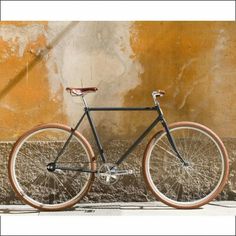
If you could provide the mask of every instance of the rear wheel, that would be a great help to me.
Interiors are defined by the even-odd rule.
[[[71,134],[71,128],[63,125],[55,124],[45,124],[37,127],[29,131],[19,138],[12,150],[9,160],[9,173],[10,181],[15,191],[21,200],[30,205],[41,210],[61,210],[72,206],[82,199],[88,191],[94,178],[94,173],[92,173],[95,169],[94,155],[90,145],[82,135],[77,132],[75,132],[70,141],[56,163],[58,168],[54,170],[47,167],[54,167],[49,163],[53,163],[58,154]],[[73,170],[73,168],[87,170],[87,172]]]
[[[161,131],[154,136],[149,143],[146,149],[143,160],[143,169],[144,177],[148,186],[157,199],[158,199],[172,207],[181,208],[197,208],[213,200],[222,190],[227,180],[229,169],[229,162],[226,150],[222,142],[216,134],[206,127],[197,123],[187,122],[181,122],[170,125],[170,131],[175,141],[178,150],[181,156],[188,163],[187,167],[183,165],[172,148],[169,142],[165,131]]]

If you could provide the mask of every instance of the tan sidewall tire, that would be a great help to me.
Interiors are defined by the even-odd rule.
[[[41,129],[53,128],[57,128],[66,131],[71,132],[71,128],[67,126],[60,124],[52,123],[48,123],[50,124],[45,124],[37,126],[23,134],[16,142],[14,145],[9,157],[8,166],[8,173],[10,182],[13,188],[13,189],[21,201],[29,205],[42,211],[56,211],[61,210],[72,207],[74,205],[82,199],[88,192],[89,191],[93,181],[95,177],[94,173],[91,173],[91,174],[82,193],[78,195],[73,199],[75,200],[64,203],[59,206],[44,207],[43,205],[36,205],[24,198],[18,189],[14,179],[13,176],[13,168],[14,170],[13,162],[13,158],[17,149],[22,143],[29,135]],[[96,162],[95,158],[94,153],[89,143],[80,133],[76,131],[75,135],[83,144],[87,151],[89,155],[88,157],[92,163],[91,166],[92,171],[96,171]]]
[[[174,123],[170,125],[169,126],[170,129],[180,127],[190,127],[197,128],[205,132],[211,136],[216,142],[219,146],[221,150],[224,160],[225,168],[222,180],[218,188],[216,189],[214,193],[210,195],[210,196],[202,201],[200,201],[196,204],[194,204],[186,206],[175,204],[171,202],[169,202],[164,199],[153,189],[152,185],[149,180],[147,172],[147,161],[151,148],[155,142],[156,138],[160,136],[164,131],[165,130],[162,130],[156,133],[151,139],[147,145],[144,154],[142,166],[143,168],[143,174],[145,182],[149,190],[153,193],[157,200],[159,200],[168,205],[179,209],[187,209],[198,208],[201,206],[206,204],[216,198],[218,194],[222,191],[227,181],[229,173],[229,161],[227,152],[225,147],[223,143],[217,135],[212,131],[208,128],[200,124],[192,122],[177,122],[179,123]]]

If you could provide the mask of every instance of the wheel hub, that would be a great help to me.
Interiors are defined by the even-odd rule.
[[[56,164],[54,163],[49,163],[47,166],[47,170],[50,172],[54,172],[56,168]]]

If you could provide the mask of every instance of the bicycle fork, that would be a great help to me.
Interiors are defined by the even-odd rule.
[[[178,150],[174,139],[170,132],[169,128],[164,118],[163,118],[161,122],[166,132],[169,143],[170,143],[173,150],[176,154],[177,156],[183,164],[184,166],[188,166],[189,164],[183,159]]]
[[[188,166],[189,165],[183,158],[180,154],[178,150],[173,136],[172,136],[166,121],[163,116],[163,113],[159,105],[160,104],[156,104],[157,106],[157,110],[159,114],[161,123],[164,128],[164,129],[166,132],[168,140],[174,152],[177,156],[179,160],[183,163],[184,166]]]

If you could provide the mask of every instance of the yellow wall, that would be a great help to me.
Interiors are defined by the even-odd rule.
[[[52,99],[50,98],[50,91],[48,81],[48,72],[45,63],[45,58],[40,58],[35,55],[35,50],[38,48],[44,48],[47,44],[45,36],[43,34],[39,34],[35,40],[27,43],[24,49],[23,55],[19,56],[18,52],[20,41],[17,37],[12,40],[4,41],[0,36],[0,115],[0,126],[1,130],[0,134],[1,140],[14,140],[27,129],[39,123],[51,121],[57,121],[65,122],[64,116],[61,112],[60,100],[60,96]],[[1,22],[1,26],[6,26],[22,27],[34,24],[29,22]],[[48,26],[44,21],[36,24],[43,24],[45,28]]]
[[[151,92],[156,89],[166,89],[167,95],[160,101],[169,122],[184,120],[188,120],[200,122],[210,127],[222,137],[234,137],[236,133],[235,119],[236,115],[236,106],[234,101],[236,96],[236,24],[232,22],[83,22],[71,24],[70,22],[0,22],[0,140],[14,140],[23,132],[39,123],[50,122],[60,122],[74,124],[82,112],[81,105],[64,92],[64,88],[68,86],[97,86],[100,90],[94,95],[89,95],[88,100],[91,105],[125,106],[152,105]],[[94,116],[100,131],[107,137],[128,137],[139,132],[154,116],[150,114],[142,115],[136,113],[114,114],[100,114]],[[40,49],[44,49],[44,56],[38,54]],[[108,121],[110,126],[103,125]]]
[[[140,62],[143,67],[143,72],[140,73],[141,83],[125,95],[125,105],[129,105],[151,103],[151,99],[150,94],[153,89],[166,89],[167,95],[160,100],[169,121],[188,120],[200,122],[212,128],[220,135],[226,137],[234,137],[236,134],[236,101],[235,103],[236,94],[236,26],[235,22],[137,22],[133,25],[131,43],[134,53],[133,57]],[[149,119],[144,116],[133,115],[131,119],[135,121],[135,125],[141,125]]]

